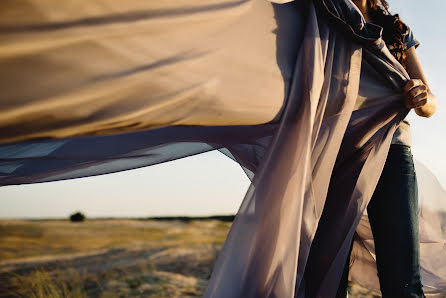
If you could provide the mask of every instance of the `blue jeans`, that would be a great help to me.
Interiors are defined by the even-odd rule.
[[[379,181],[367,209],[369,219],[375,242],[376,260],[380,287],[383,297],[395,298],[404,297],[424,297],[421,280],[419,258],[418,211],[418,196],[417,183],[411,151],[409,146],[399,145],[391,145],[385,165]],[[348,279],[349,261],[347,261],[339,289],[337,297],[346,297]]]

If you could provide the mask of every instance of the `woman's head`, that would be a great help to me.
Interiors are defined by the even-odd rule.
[[[390,51],[395,58],[404,66],[404,61],[406,57],[407,48],[405,42],[405,37],[408,33],[408,27],[401,20],[398,15],[391,15],[389,11],[389,6],[386,0],[367,0],[367,5],[369,9],[374,22],[382,27],[383,27],[383,39],[386,43]]]

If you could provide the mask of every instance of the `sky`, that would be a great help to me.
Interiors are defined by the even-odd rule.
[[[63,181],[28,185],[0,187],[0,218],[64,218],[76,211],[81,211],[89,217],[139,217],[176,215],[203,216],[218,214],[235,214],[238,209],[249,185],[249,181],[239,166],[233,161],[217,152],[211,152],[149,167],[107,175]],[[413,156],[426,166],[435,174],[442,185],[446,186],[446,111],[446,81],[444,52],[446,48],[446,40],[443,36],[446,25],[446,2],[435,0],[388,0],[392,13],[397,13],[411,28],[421,44],[416,50],[427,77],[431,89],[438,99],[438,106],[436,114],[430,118],[422,118],[411,112],[409,116],[413,138]]]

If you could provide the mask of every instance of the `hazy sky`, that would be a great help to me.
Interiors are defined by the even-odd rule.
[[[226,157],[216,152],[211,152],[176,161],[145,168],[107,175],[72,180],[31,185],[0,187],[0,217],[65,217],[78,209],[88,216],[120,216],[124,217],[164,215],[203,215],[236,213],[249,183],[248,179],[238,165]],[[434,172],[441,183],[446,187],[446,121],[444,100],[446,95],[445,55],[446,41],[444,37],[446,2],[437,0],[389,0],[392,12],[398,12],[403,20],[409,25],[421,43],[417,51],[429,81],[431,88],[438,98],[439,104],[436,114],[428,119],[418,117],[412,111],[409,117],[412,127],[414,156]]]

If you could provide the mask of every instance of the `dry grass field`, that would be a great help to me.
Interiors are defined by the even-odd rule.
[[[231,223],[218,220],[193,220],[189,221],[173,220],[168,221],[150,220],[89,220],[80,224],[62,220],[36,221],[4,220],[0,224],[0,297],[172,297],[200,297],[204,291],[214,263],[228,232]],[[350,287],[350,297],[375,297],[359,287]]]

